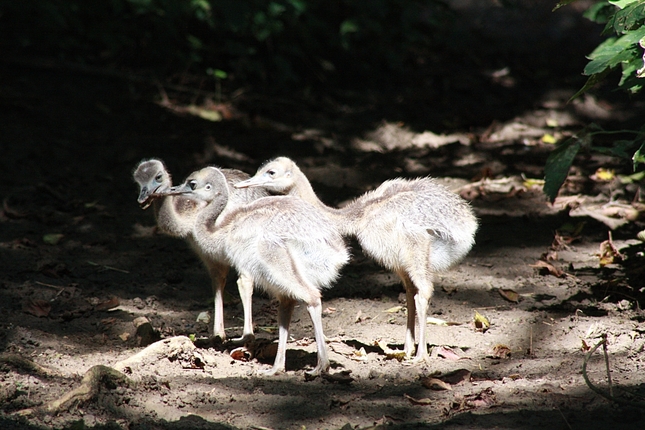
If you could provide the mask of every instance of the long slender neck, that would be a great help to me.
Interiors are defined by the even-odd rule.
[[[205,243],[212,253],[223,253],[222,244],[223,239],[223,233],[220,228],[220,220],[234,209],[235,204],[231,202],[229,198],[230,192],[228,184],[224,183],[219,189],[220,190],[201,212],[198,216],[195,222],[195,239],[199,242]]]
[[[172,236],[183,238],[187,238],[191,236],[193,232],[193,227],[200,211],[206,206],[206,202],[201,201],[183,196],[166,196],[154,201],[153,205],[158,227],[164,232]]]
[[[324,213],[336,226],[341,234],[346,235],[353,235],[353,222],[358,208],[352,204],[342,208],[336,208],[328,206],[319,199],[305,174],[297,168],[293,170],[295,185],[290,189],[288,194],[297,196],[300,198],[313,205]]]

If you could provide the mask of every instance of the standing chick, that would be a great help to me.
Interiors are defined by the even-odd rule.
[[[138,184],[141,190],[137,201],[145,208],[153,205],[158,227],[165,233],[171,236],[185,239],[205,265],[209,274],[214,295],[213,335],[226,341],[223,312],[223,294],[230,265],[223,260],[214,259],[202,252],[193,235],[193,227],[199,213],[206,205],[205,201],[180,195],[166,197],[163,193],[168,191],[172,185],[171,177],[162,161],[157,159],[151,159],[140,162],[133,174],[134,179]],[[246,341],[254,338],[252,322],[251,303],[253,288],[252,279],[241,273],[237,282],[244,313],[244,327],[242,337],[232,340],[237,343]],[[266,195],[265,191],[258,189],[253,192],[235,192],[235,198],[241,201],[250,201]],[[230,183],[235,183],[249,177],[246,173],[236,170],[225,169],[223,172]]]
[[[408,179],[394,179],[385,182],[376,189],[366,193],[343,208],[337,209],[329,207],[319,200],[305,175],[291,159],[280,156],[262,166],[253,178],[234,184],[237,188],[260,187],[274,194],[295,195],[311,203],[333,221],[344,236],[355,236],[366,254],[388,269],[397,273],[402,280],[406,291],[408,317],[404,348],[407,357],[411,358],[415,349],[415,314],[418,318],[419,330],[419,344],[414,362],[429,359],[426,341],[426,325],[428,306],[433,293],[433,276],[435,272],[446,270],[464,257],[472,248],[478,222],[469,204],[457,195],[430,178]]]
[[[207,167],[190,175],[184,184],[176,188],[176,192],[186,192],[185,197],[195,198],[209,203],[200,213],[194,225],[194,237],[201,250],[215,260],[227,259],[238,271],[250,275],[255,285],[262,287],[277,298],[279,302],[278,314],[279,336],[277,353],[273,368],[266,373],[271,375],[285,370],[286,347],[290,322],[296,301],[305,302],[313,324],[318,354],[317,365],[309,374],[316,375],[327,371],[330,365],[327,353],[322,326],[321,290],[330,286],[349,257],[342,237],[332,223],[310,204],[296,197],[265,197],[246,204],[241,204],[230,198],[231,187],[221,170],[211,167]]]

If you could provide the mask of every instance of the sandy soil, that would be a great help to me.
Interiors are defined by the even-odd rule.
[[[171,93],[172,109],[153,103],[159,98],[154,85],[34,60],[3,62],[0,104],[3,112],[0,196],[0,428],[188,429],[255,428],[641,428],[645,381],[640,242],[634,238],[643,224],[631,221],[613,232],[613,243],[627,255],[629,264],[600,266],[600,244],[608,238],[609,227],[590,216],[572,217],[561,203],[551,207],[539,191],[519,179],[519,174],[538,179],[551,146],[540,140],[547,133],[566,133],[577,125],[606,113],[605,121],[627,120],[632,107],[593,98],[565,104],[581,81],[553,78],[550,87],[520,81],[513,91],[483,74],[470,84],[455,77],[462,94],[472,93],[453,106],[419,106],[414,123],[424,114],[468,125],[455,129],[410,127],[395,114],[396,105],[364,105],[345,116],[329,114],[330,107],[294,102],[295,107],[278,107],[266,100],[241,100],[239,116],[229,121],[209,122],[181,111],[189,96]],[[254,171],[264,159],[285,154],[299,161],[323,200],[335,205],[374,187],[386,178],[432,174],[469,198],[481,220],[475,248],[454,270],[438,275],[428,327],[432,361],[413,366],[386,353],[380,345],[402,349],[406,312],[402,286],[396,276],[371,263],[354,243],[352,262],[343,271],[342,277],[324,296],[324,322],[334,378],[305,379],[304,371],[316,364],[313,331],[305,309],[297,307],[291,329],[286,373],[274,377],[257,376],[273,362],[266,345],[259,342],[256,351],[266,351],[268,358],[243,361],[230,354],[234,346],[208,340],[210,323],[196,321],[202,312],[211,312],[212,298],[207,273],[184,242],[157,234],[152,214],[136,206],[137,189],[130,174],[138,161],[147,157],[163,158],[177,179],[208,163]],[[183,335],[196,339],[197,349],[150,356],[125,370],[132,383],[127,384],[104,377],[91,399],[47,414],[40,409],[81,384],[81,377],[95,365],[119,366],[143,349],[142,339],[167,341]],[[631,199],[635,188],[599,183],[589,179],[598,167],[630,169],[611,157],[581,157],[570,195]],[[591,390],[581,374],[586,354],[605,334],[607,343],[614,401],[611,401]],[[259,340],[276,340],[276,303],[259,291],[253,299],[254,321]],[[233,275],[227,286],[226,325],[232,338],[240,334],[242,313]],[[608,391],[602,347],[590,357],[586,373],[592,383]],[[488,100],[481,115],[462,109],[474,100]],[[477,311],[491,322],[487,330],[477,329],[474,318]],[[566,58],[554,56],[552,76],[559,76]],[[534,267],[551,250],[553,269]],[[144,316],[152,329],[152,339],[136,326]],[[580,22],[569,23],[571,28],[596,34]],[[557,45],[576,38],[553,36],[551,43]],[[483,172],[499,182],[488,180],[473,186]],[[445,139],[426,133],[430,130],[448,135]],[[255,102],[254,116],[243,109]],[[582,56],[589,51],[573,43]],[[566,241],[554,247],[554,238]]]

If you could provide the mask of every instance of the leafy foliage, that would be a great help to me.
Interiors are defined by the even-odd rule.
[[[605,154],[631,161],[635,173],[641,164],[645,164],[645,126],[639,131],[622,130],[616,131],[606,131],[596,124],[591,124],[559,144],[550,154],[545,165],[545,183],[543,190],[550,200],[554,201],[560,188],[564,182],[577,154],[582,150]],[[601,135],[634,135],[633,139],[621,139],[613,141],[610,147],[595,144],[594,137]]]
[[[584,74],[589,77],[586,83],[573,97],[574,99],[594,87],[613,71],[620,67],[623,73],[617,87],[631,93],[637,93],[642,89],[645,76],[645,2],[641,0],[599,0],[586,11],[585,16],[591,20],[600,23],[605,23],[603,34],[612,36],[600,43],[588,57],[589,62],[584,69]],[[557,195],[559,189],[566,179],[570,167],[579,151],[584,149],[599,153],[603,153],[631,160],[634,171],[645,162],[645,128],[640,131],[621,131],[613,133],[630,133],[636,136],[632,139],[618,140],[614,141],[611,147],[594,146],[594,136],[612,133],[603,130],[594,123],[572,137],[559,144],[549,157],[545,166],[545,184],[543,189],[552,202]],[[561,0],[554,10],[571,3],[576,0]]]
[[[622,76],[618,84],[618,88],[634,93],[640,91],[643,86],[642,78],[645,77],[645,57],[643,51],[645,47],[645,2],[638,0],[600,0],[586,11],[585,16],[592,21],[605,24],[603,35],[611,35],[597,47],[589,56],[589,62],[583,72],[589,77],[585,85],[575,94],[574,98],[582,94],[592,88],[606,77],[610,71],[617,69],[619,65],[622,70]],[[555,9],[571,3],[576,0],[562,0]]]
[[[0,1],[0,45],[5,52],[30,50],[76,61],[131,67],[157,68],[162,75],[170,75],[178,71],[188,71],[205,76],[208,69],[226,71],[229,82],[262,84],[266,88],[287,88],[297,82],[301,87],[312,84],[324,84],[336,79],[361,83],[366,72],[377,71],[380,76],[395,76],[414,59],[415,53],[432,42],[436,27],[447,21],[448,11],[440,0],[403,0],[394,2],[385,0],[342,0],[331,2],[319,0],[72,0],[33,0],[26,2]]]

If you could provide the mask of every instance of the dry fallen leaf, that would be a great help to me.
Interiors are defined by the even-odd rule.
[[[430,324],[440,326],[458,326],[462,324],[463,323],[449,321],[445,321],[445,320],[433,317],[427,317],[427,323]]]
[[[494,347],[493,346],[493,351],[491,356],[492,358],[503,359],[507,359],[511,357],[511,350],[508,346],[501,344],[499,344]]]
[[[295,341],[295,344],[299,346],[306,346],[310,345],[315,342],[315,340],[311,338],[307,337],[304,337]]]
[[[543,188],[544,184],[544,179],[539,179],[527,178],[523,177],[523,181],[522,185],[526,188],[529,189],[535,187]]]
[[[112,317],[108,318],[105,318],[100,321],[100,323],[104,326],[110,326],[114,325],[117,321],[117,319]]]
[[[95,306],[95,310],[100,311],[105,311],[116,307],[120,305],[120,300],[116,297],[111,297],[111,298],[107,300],[102,302]]]
[[[355,348],[343,342],[330,342],[329,345],[330,349],[334,352],[345,356],[351,356],[355,354],[356,350]]]
[[[559,257],[558,253],[555,249],[551,248],[550,248],[540,256],[540,260],[545,261],[557,261]]]
[[[266,340],[256,341],[252,343],[252,347],[250,349],[252,356],[256,358],[260,361],[272,361],[276,358],[278,343]]]
[[[612,238],[610,231],[608,240],[603,241],[600,246],[599,266],[603,267],[609,264],[623,262],[623,256],[614,244]]]
[[[389,313],[396,313],[402,310],[403,308],[403,306],[396,306],[391,308],[390,308],[384,311],[384,312]]]
[[[455,399],[451,405],[450,410],[455,411],[463,411],[476,408],[483,407],[493,406],[496,402],[495,394],[489,387],[481,392],[473,394],[467,395],[460,399]]]
[[[547,262],[542,260],[538,260],[535,264],[529,266],[537,269],[541,275],[548,274],[561,278],[566,276],[565,272],[557,268],[551,264]]]
[[[590,178],[595,181],[600,182],[608,182],[612,180],[616,177],[615,172],[613,169],[598,168],[596,171]]]
[[[440,346],[437,350],[437,355],[440,357],[454,361],[459,361],[457,360],[463,359],[451,349],[444,346]]]
[[[420,378],[423,386],[429,389],[437,391],[452,390],[452,388],[449,383],[447,383],[440,379],[436,377],[429,376]]]
[[[354,352],[353,356],[351,356],[352,359],[356,361],[367,361],[368,357],[367,353],[364,347],[361,347],[360,350]]]
[[[541,141],[546,144],[554,144],[557,142],[557,138],[552,135],[552,134],[547,133],[542,136]]]
[[[51,303],[45,300],[35,299],[27,299],[23,304],[23,311],[32,315],[39,317],[44,317],[48,316],[51,310]]]
[[[335,373],[330,373],[322,372],[322,376],[326,381],[335,383],[344,384],[348,384],[354,381],[354,378],[350,375],[352,370],[345,370]]]
[[[464,369],[458,369],[445,375],[440,377],[441,380],[451,385],[452,386],[457,385],[463,382],[470,381],[471,375],[471,371]]]
[[[474,321],[477,331],[486,332],[490,327],[490,322],[486,317],[482,315],[476,310],[475,311]]]
[[[404,360],[406,356],[405,351],[401,350],[394,350],[388,347],[386,343],[379,339],[373,343],[380,348],[385,354],[388,359],[396,359],[400,361]]]
[[[465,405],[473,408],[486,407],[491,406],[496,403],[495,393],[489,387],[481,392],[474,394],[465,396]]]
[[[511,289],[504,289],[500,288],[498,291],[503,298],[511,302],[515,303],[519,303],[519,301],[520,297],[518,293]]]
[[[448,322],[442,319],[431,317],[427,317],[427,323],[439,326],[448,326]]]
[[[252,355],[251,353],[246,347],[242,346],[234,349],[230,352],[230,355],[234,360],[247,362],[251,360],[252,359]]]
[[[432,400],[428,398],[418,399],[416,399],[404,393],[404,398],[410,401],[412,404],[417,405],[421,405],[423,406],[432,404]]]

